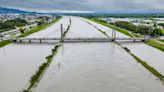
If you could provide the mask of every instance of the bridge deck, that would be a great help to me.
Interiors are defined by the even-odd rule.
[[[138,41],[144,41],[148,39],[144,38],[114,38],[116,39],[110,38],[63,38],[63,41],[66,42],[104,42],[119,41],[135,41],[133,42]],[[40,43],[44,41],[44,42],[47,41],[59,41],[62,39],[60,38],[9,38],[6,40],[9,40],[15,42],[21,42],[25,41],[28,42],[26,41],[30,42],[35,41],[39,41]]]

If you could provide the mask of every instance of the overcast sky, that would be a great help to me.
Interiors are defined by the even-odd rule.
[[[139,11],[164,11],[164,0],[0,0],[0,6],[5,7],[17,8],[20,9],[32,11],[43,11],[41,12],[48,11],[46,12],[53,11],[73,11],[108,11],[112,12],[119,11]]]

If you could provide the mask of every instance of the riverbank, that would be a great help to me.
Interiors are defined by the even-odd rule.
[[[163,84],[164,82],[164,76],[155,69],[148,64],[144,61],[142,60],[134,54],[132,53],[131,52],[128,48],[121,45],[120,43],[116,42],[115,43],[121,47],[123,49],[130,55],[138,62],[145,68],[155,76],[161,80]],[[156,46],[154,47],[157,47],[159,45],[161,46],[161,44],[160,44],[156,44],[156,41],[154,40],[151,40],[147,41],[147,44],[149,44],[153,46],[154,46],[154,44],[158,45]],[[90,20],[98,23],[102,23],[103,22],[101,22],[97,20],[88,19]],[[105,26],[104,22],[102,25],[104,24]],[[123,30],[122,32],[124,33]],[[108,25],[107,27],[109,27]],[[161,47],[159,48],[161,49]]]
[[[11,41],[7,40],[2,40],[4,41],[0,41],[0,48],[11,43]]]
[[[108,27],[113,29],[114,30],[115,30],[124,34],[131,37],[142,37],[140,35],[132,33],[125,29],[114,26],[110,24],[99,21],[99,20],[87,18],[88,19],[92,21],[100,24]],[[159,43],[158,41],[153,40],[149,40],[145,42],[146,44],[155,48],[161,51],[164,51],[164,44]]]
[[[60,41],[59,40],[58,45],[54,46],[54,49],[53,47],[51,51],[53,52],[45,58],[47,59],[45,60],[48,60],[41,65],[39,67],[35,74],[31,77],[30,82],[30,84],[28,88],[22,91],[25,92],[30,92],[33,87],[36,87],[39,82],[43,76],[47,69],[50,65],[54,58],[57,54],[58,53],[58,49],[62,46],[62,42]],[[69,31],[71,26],[71,21],[67,28],[64,32],[63,37],[67,37],[66,36]]]
[[[164,44],[161,43],[156,41],[157,40],[149,40],[145,42],[147,44],[151,46],[160,50],[164,52]]]
[[[31,29],[31,30],[24,33],[17,37],[25,37],[37,32],[38,32],[45,29],[49,27],[60,20],[62,17],[60,17],[56,19],[50,23],[46,23],[39,26],[37,26]],[[0,48],[7,45],[11,43],[11,41],[7,40],[3,40],[5,41],[0,41]]]

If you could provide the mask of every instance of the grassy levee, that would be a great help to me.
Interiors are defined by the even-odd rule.
[[[144,61],[142,60],[132,53],[130,51],[127,47],[123,47],[122,45],[122,48],[128,53],[138,62],[148,70],[154,75],[159,78],[163,83],[164,81],[164,76],[161,74],[155,69],[149,65]]]
[[[163,83],[164,81],[164,76],[157,71],[157,70],[150,66],[144,61],[143,61],[139,58],[133,54],[131,52],[131,56],[133,56],[133,58],[141,64],[154,75],[159,78]]]
[[[159,40],[159,41],[164,43],[164,40]]]
[[[49,27],[60,20],[62,17],[60,17],[56,19],[50,23],[46,23],[39,26],[37,26],[31,29],[31,30],[24,33],[17,37],[25,37],[32,34],[40,31]],[[11,43],[11,41],[7,40],[3,40],[5,41],[0,41],[0,48],[7,45]]]
[[[109,38],[110,38],[109,34],[108,36],[106,32],[98,28],[89,22],[85,21],[87,23],[98,30],[98,31],[102,33]]]
[[[164,51],[164,44],[161,43],[155,40],[149,39],[151,40],[146,41],[145,43],[159,50]]]
[[[53,59],[57,54],[59,48],[60,48],[62,44],[63,43],[59,42],[61,44],[54,46],[56,47],[52,48],[52,54],[47,56],[46,59],[48,61],[45,62],[40,66],[39,67],[35,74],[31,77],[30,82],[30,83],[29,87],[25,90],[22,91],[25,92],[31,92],[31,88],[36,87],[34,86],[38,86],[37,85],[43,76],[49,66],[53,60]],[[63,34],[65,38],[67,34],[68,33],[71,26],[71,22],[68,26],[68,27],[64,33],[65,34]]]
[[[127,47],[124,47],[119,43],[115,41],[115,43],[121,47],[123,49],[130,55],[138,62],[145,68],[155,76],[158,78],[164,83],[164,76],[155,69],[149,65],[144,61],[142,60],[132,53],[131,52]],[[101,24],[101,22],[97,20],[90,19],[88,19],[93,21]],[[147,42],[150,43],[154,43],[150,40],[148,40],[152,42]],[[106,24],[105,24],[103,23],[104,26],[108,25]],[[108,27],[110,26],[107,26],[107,28]],[[111,28],[112,27],[110,27],[110,28]],[[116,30],[117,30],[117,29],[116,28]],[[126,35],[126,34],[125,33],[125,35]]]
[[[19,36],[20,37],[25,37],[32,34],[40,31],[45,29],[49,27],[60,20],[62,17],[60,17],[54,20],[50,23],[45,23],[41,25],[35,27],[31,29],[31,30],[24,33]]]
[[[131,34],[128,30],[114,26],[106,23],[104,23],[98,20],[94,19],[86,18],[92,21],[96,22],[103,25],[113,29],[126,35],[132,37],[142,37],[142,36],[132,33]],[[158,41],[152,40],[151,39],[145,42],[146,44],[151,46],[161,51],[164,51],[164,44],[159,43]]]
[[[99,20],[87,18],[88,19],[92,21],[100,24],[108,27],[114,29],[112,30],[116,30],[128,36],[133,37],[135,36],[131,33],[129,32],[128,31],[128,30],[114,26],[113,25],[102,22],[99,21]]]
[[[52,54],[46,57],[47,61],[45,62],[40,66],[39,67],[39,68],[33,76],[32,76],[30,80],[30,84],[28,88],[25,90],[22,91],[24,92],[32,92],[30,91],[32,87],[36,86],[37,84],[40,80],[44,73],[47,69],[52,61],[54,57],[57,53],[58,50],[61,45],[56,45],[52,50]]]
[[[123,47],[121,44],[117,43],[121,48],[122,48],[130,55],[139,63],[145,68],[149,71],[155,76],[158,78],[164,83],[164,76],[155,69],[148,64],[144,61],[142,60],[138,57],[132,53],[131,52],[127,47]]]
[[[2,40],[4,41],[0,41],[0,48],[7,45],[11,43],[11,41],[7,40]]]

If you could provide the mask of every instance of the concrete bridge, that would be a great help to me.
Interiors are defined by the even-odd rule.
[[[23,42],[27,42],[30,43],[36,41],[41,43],[47,41],[54,41],[69,42],[105,42],[120,41],[128,41],[132,42],[141,41],[142,42],[147,40],[149,39],[143,38],[62,38],[64,39],[58,38],[9,38],[6,40],[9,40],[13,42],[21,42],[19,43]]]
[[[60,38],[5,38],[5,40],[9,40],[13,42],[21,42],[19,43],[23,42],[30,43],[36,41],[34,42],[38,42],[40,43],[48,41],[48,42],[51,41],[70,42],[107,42],[118,41],[133,42],[143,42],[147,40],[149,39],[147,38],[137,38],[135,37],[131,38],[125,37],[127,38],[123,37],[125,38],[120,38],[116,37],[116,33],[113,29],[112,34],[113,35],[109,38],[105,37],[107,38],[103,37],[105,38],[64,38],[64,36],[63,27],[61,23],[61,34]],[[71,24],[71,21],[70,22]]]

